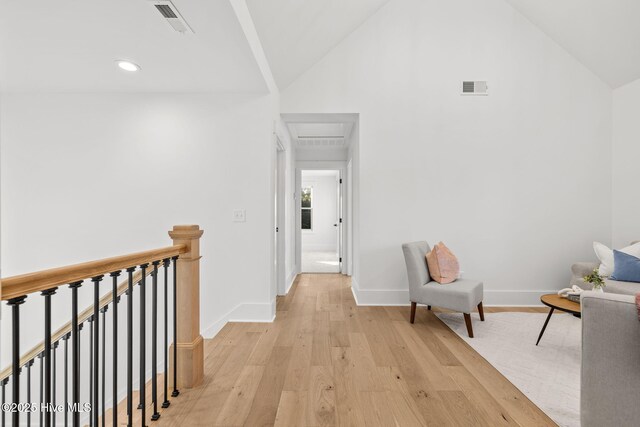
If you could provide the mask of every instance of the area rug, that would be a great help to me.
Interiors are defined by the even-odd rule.
[[[486,322],[480,322],[477,315],[473,315],[474,339],[469,339],[463,317],[459,314],[438,314],[439,318],[491,364],[543,411],[559,425],[565,427],[580,427],[580,375],[581,353],[581,320],[569,314],[553,314],[538,347],[535,343],[547,315],[542,313],[510,313],[486,313]]]

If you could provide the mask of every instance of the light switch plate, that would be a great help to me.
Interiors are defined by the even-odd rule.
[[[236,222],[245,222],[246,220],[246,214],[245,210],[241,209],[239,209],[233,211],[233,221]]]

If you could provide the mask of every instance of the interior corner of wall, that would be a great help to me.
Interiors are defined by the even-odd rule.
[[[352,289],[355,289],[357,292],[360,289],[359,284],[355,275],[354,273],[351,278]]]
[[[356,303],[356,305],[360,305],[358,295],[358,291],[354,285],[355,282],[352,279],[352,287],[351,285],[352,294]]]
[[[287,295],[289,292],[294,283],[298,273],[297,272],[297,266],[295,266],[287,278],[287,283],[284,295]]]

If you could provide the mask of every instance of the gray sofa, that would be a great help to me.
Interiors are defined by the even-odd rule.
[[[640,323],[634,297],[640,291],[640,283],[618,281],[607,279],[604,292],[584,292],[581,297],[582,309],[581,419],[581,427],[636,426],[640,424]],[[580,262],[573,265],[571,284],[589,290],[593,287],[582,279],[598,267],[600,263]]]
[[[584,282],[583,277],[591,273],[596,267],[597,269],[600,263],[590,262],[579,262],[572,265],[571,269],[572,271],[572,277],[570,285],[576,285],[586,290],[591,290],[592,286],[588,283]],[[616,281],[615,280],[605,279],[606,286],[603,290],[607,293],[621,294],[628,295],[634,295],[640,292],[640,283]]]
[[[640,324],[634,296],[611,293],[589,292],[582,293],[582,355],[581,378],[581,427],[620,427],[640,425]],[[629,291],[629,286],[623,286],[623,291]]]

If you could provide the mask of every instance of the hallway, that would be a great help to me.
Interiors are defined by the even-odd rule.
[[[348,278],[335,274],[305,274],[299,276],[288,295],[277,300],[277,319],[272,323],[228,323],[214,339],[205,342],[205,377],[203,386],[190,390],[181,390],[180,403],[162,410],[162,417],[152,425],[288,426],[319,425],[407,426],[420,425],[446,426],[556,425],[519,391],[430,312],[419,307],[414,326],[408,322],[409,307],[358,307],[355,303]]]
[[[326,251],[302,251],[302,271],[305,273],[339,273],[340,267],[339,258],[336,252]]]

